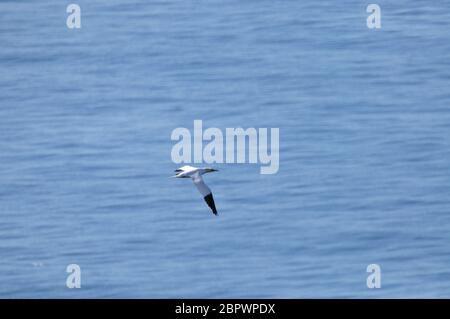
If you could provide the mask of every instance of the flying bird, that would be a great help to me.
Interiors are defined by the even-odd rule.
[[[199,191],[203,196],[207,204],[212,210],[213,214],[217,215],[217,211],[215,205],[212,193],[208,186],[207,186],[203,180],[202,175],[208,173],[217,171],[216,169],[208,168],[198,168],[190,166],[184,166],[175,170],[176,173],[177,174],[171,177],[180,178],[191,178]]]

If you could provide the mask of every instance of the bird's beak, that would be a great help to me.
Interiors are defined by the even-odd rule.
[[[212,169],[212,172],[218,171],[218,169]]]

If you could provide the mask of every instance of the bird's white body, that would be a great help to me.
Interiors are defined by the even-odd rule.
[[[217,215],[217,212],[214,201],[211,191],[208,186],[204,182],[202,176],[207,173],[217,171],[217,170],[210,168],[198,168],[186,165],[176,170],[175,169],[176,175],[171,177],[180,178],[190,178],[193,180],[194,184],[202,195],[214,214]]]
[[[181,178],[187,178],[191,177],[196,174],[202,175],[208,172],[208,169],[204,168],[198,168],[186,165],[174,171],[177,173],[174,177]]]

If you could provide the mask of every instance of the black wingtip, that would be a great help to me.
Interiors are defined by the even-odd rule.
[[[215,206],[214,200],[212,194],[213,193],[211,193],[204,197],[204,199],[208,205],[211,209],[213,213],[213,214],[217,216],[218,214],[217,210]]]

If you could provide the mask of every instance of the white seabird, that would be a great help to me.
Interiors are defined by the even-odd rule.
[[[204,199],[213,212],[213,214],[217,215],[217,211],[215,205],[212,193],[208,186],[204,182],[201,176],[204,174],[217,171],[216,169],[208,168],[198,168],[190,166],[184,166],[180,168],[175,170],[176,173],[177,174],[171,177],[180,178],[192,178],[194,184],[202,195],[203,195]]]

